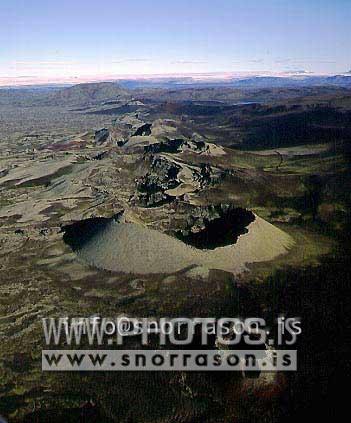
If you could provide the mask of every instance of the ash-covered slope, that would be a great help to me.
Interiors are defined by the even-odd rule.
[[[126,273],[143,274],[166,273],[172,273],[194,266],[204,269],[219,269],[238,274],[244,271],[247,263],[269,261],[280,255],[285,254],[294,243],[293,239],[286,233],[264,220],[256,216],[255,220],[248,227],[248,232],[240,237],[235,244],[216,248],[212,250],[203,250],[192,247],[169,235],[134,223],[120,223],[112,221],[97,231],[76,251],[82,260],[97,268]]]

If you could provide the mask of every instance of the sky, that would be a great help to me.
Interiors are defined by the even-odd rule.
[[[0,84],[28,82],[63,82],[70,79],[84,80],[105,79],[130,75],[207,74],[280,74],[292,72],[311,72],[319,74],[331,74],[344,73],[351,69],[351,0],[113,0],[0,0]]]

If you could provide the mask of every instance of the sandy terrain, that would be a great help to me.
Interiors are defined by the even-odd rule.
[[[140,274],[161,273],[172,273],[191,266],[198,266],[208,269],[221,269],[237,274],[245,270],[245,264],[255,262],[268,261],[279,255],[286,253],[294,242],[290,236],[264,220],[256,216],[255,221],[249,225],[249,232],[241,236],[235,245],[217,248],[213,250],[204,250],[196,249],[166,234],[132,223],[109,223],[107,227],[86,243],[78,253],[81,259],[96,267],[119,272]]]
[[[24,165],[16,167],[10,170],[8,174],[0,179],[0,185],[7,183],[14,183],[14,185],[19,186],[26,183],[32,182],[55,175],[58,172],[72,165],[77,159],[73,156],[66,160],[59,160],[49,159],[41,161],[35,162],[29,162]]]

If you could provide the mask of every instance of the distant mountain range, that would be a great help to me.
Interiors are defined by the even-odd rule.
[[[248,87],[257,88],[320,86],[340,86],[351,87],[351,70],[337,75],[318,75],[302,70],[299,71],[291,71],[284,73],[267,74],[259,73],[255,74],[245,73],[238,74],[228,72],[224,73],[195,74],[181,75],[150,75],[118,77],[108,76],[104,79],[81,80],[77,77],[77,83],[70,80],[65,80],[53,82],[39,83],[35,83],[34,80],[28,80],[26,85],[22,79],[18,85],[15,78],[6,80],[8,84],[4,84],[5,79],[0,77],[0,90],[7,89],[30,89],[51,90],[77,86],[71,96],[73,98],[76,94],[81,95],[85,95],[84,91],[88,89],[94,98],[94,90],[96,86],[107,91],[115,89],[112,84],[119,84],[121,89],[157,88],[210,87],[226,86],[242,88]],[[70,97],[69,91],[64,95],[65,99]]]
[[[330,76],[310,76],[302,75],[304,76],[286,77],[256,77],[231,81],[230,84],[233,87],[241,87],[264,88],[284,87],[325,86],[340,86],[351,87],[351,76],[342,75]]]
[[[184,77],[137,79],[129,79],[105,82],[84,83],[70,86],[54,85],[42,85],[23,87],[9,87],[0,89],[0,105],[25,106],[88,106],[128,101],[135,97],[140,96],[144,98],[146,94],[159,97],[172,95],[191,89],[210,89],[206,98],[211,99],[211,90],[216,88],[225,92],[226,87],[239,93],[242,89],[248,96],[253,90],[286,89],[317,89],[321,87],[327,89],[351,89],[351,74],[328,76],[321,76],[300,74],[291,76],[257,76],[242,78],[212,79]],[[245,101],[239,96],[239,101]]]
[[[301,74],[290,76],[256,76],[243,78],[215,79],[206,79],[186,77],[159,78],[120,80],[118,81],[121,86],[129,89],[146,88],[165,88],[218,87],[247,88],[276,88],[283,87],[287,88],[292,87],[332,86],[347,87],[351,88],[351,72],[350,74],[330,76],[321,76]]]

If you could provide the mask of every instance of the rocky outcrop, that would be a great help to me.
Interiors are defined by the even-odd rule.
[[[200,164],[200,170],[194,175],[194,179],[199,182],[200,186],[200,188],[205,188],[209,186],[217,184],[222,180],[224,179],[226,175],[225,172],[213,167],[212,167],[207,163],[204,163]]]
[[[110,134],[108,129],[107,128],[103,128],[96,131],[95,130],[94,140],[96,144],[100,145],[107,141],[109,137]]]
[[[178,173],[181,167],[161,157],[153,157],[151,161],[150,172],[136,180],[137,193],[135,199],[138,204],[146,207],[150,207],[159,205],[172,199],[173,198],[164,192],[179,185],[177,178]]]
[[[147,136],[151,135],[151,130],[152,124],[146,123],[145,123],[137,129],[133,135],[134,136]]]
[[[165,179],[169,180],[174,179],[177,177],[179,171],[180,171],[181,167],[173,162],[170,161],[163,157],[153,157],[152,160],[151,165],[151,169],[159,175]]]
[[[147,153],[177,153],[181,151],[181,146],[183,145],[184,141],[183,139],[176,139],[172,140],[168,139],[167,140],[158,142],[144,147],[144,151]]]
[[[182,138],[171,139],[167,138],[167,139],[161,141],[144,147],[144,151],[147,153],[178,153],[184,151],[192,151],[198,153],[205,152],[207,147],[205,141],[199,141],[189,140]]]

